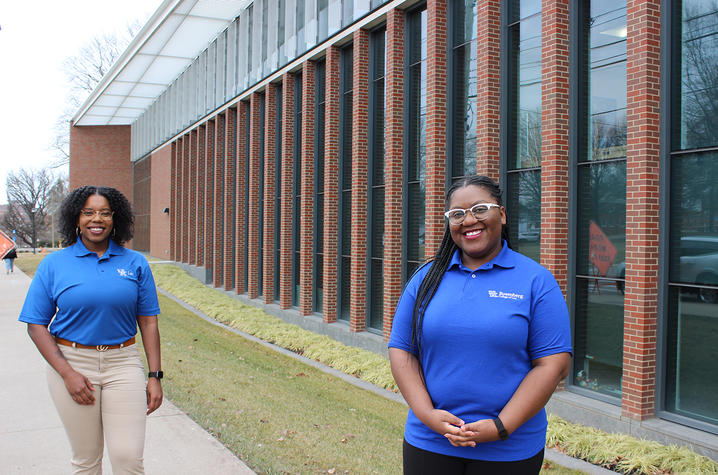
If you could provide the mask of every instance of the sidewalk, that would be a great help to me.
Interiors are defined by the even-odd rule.
[[[0,402],[0,475],[13,474],[70,474],[70,450],[66,435],[49,395],[45,374],[46,363],[26,334],[26,325],[17,321],[30,281],[16,266],[14,274],[0,274],[0,374]],[[145,456],[145,469],[147,474],[193,474],[210,472],[214,474],[254,474],[246,465],[169,401],[165,398],[162,407],[148,417]],[[112,474],[110,462],[106,455],[103,464],[103,473]]]

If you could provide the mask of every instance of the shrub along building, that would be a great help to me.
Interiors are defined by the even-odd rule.
[[[444,231],[444,192],[455,177],[479,172],[499,180],[504,189],[513,247],[551,269],[565,293],[572,318],[575,351],[572,374],[550,404],[551,410],[572,420],[672,442],[689,442],[700,452],[718,458],[718,96],[718,3],[705,0],[531,0],[497,1],[261,0],[249,1],[166,0],[75,116],[71,130],[71,186],[92,183],[117,186],[131,197],[137,214],[135,248],[178,262],[215,287],[229,291],[284,318],[348,341],[384,351],[396,303],[406,280],[436,249]]]

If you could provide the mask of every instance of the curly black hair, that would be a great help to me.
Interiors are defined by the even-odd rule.
[[[70,192],[63,202],[60,208],[60,222],[59,231],[63,239],[63,245],[68,246],[74,244],[77,240],[77,223],[80,213],[89,197],[96,194],[104,196],[108,201],[113,212],[113,230],[110,236],[119,246],[133,238],[134,224],[134,217],[130,203],[121,192],[112,187],[82,186]]]

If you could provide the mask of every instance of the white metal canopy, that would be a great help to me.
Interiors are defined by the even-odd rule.
[[[165,0],[133,40],[128,47],[73,117],[73,124],[80,126],[103,125],[130,125],[140,116],[221,32],[250,4],[252,0]]]

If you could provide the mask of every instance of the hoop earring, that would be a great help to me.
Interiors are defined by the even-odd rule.
[[[81,233],[81,232],[79,227],[76,227],[76,236],[79,237]]]

